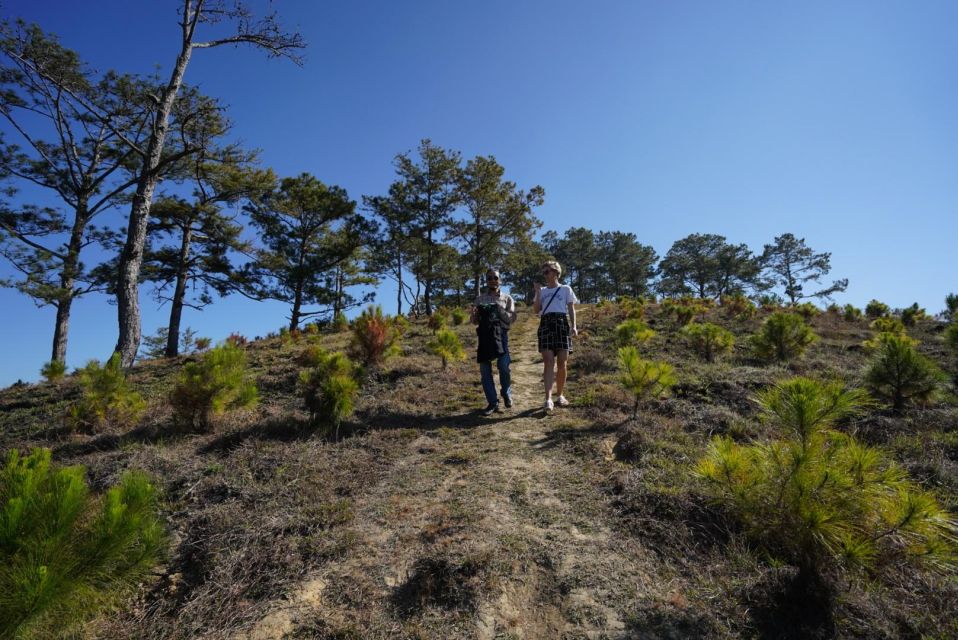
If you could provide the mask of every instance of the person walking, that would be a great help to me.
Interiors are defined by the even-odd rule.
[[[551,412],[555,405],[568,406],[569,402],[564,395],[564,389],[567,376],[567,359],[573,349],[572,337],[577,335],[576,318],[574,304],[579,302],[569,285],[560,285],[561,267],[557,261],[547,261],[542,266],[542,275],[546,282],[544,287],[536,281],[533,311],[541,316],[537,333],[538,349],[543,356],[545,396],[544,409]],[[553,383],[558,397],[553,401]]]
[[[500,272],[491,268],[486,275],[486,289],[476,298],[470,314],[471,322],[477,325],[478,345],[477,354],[483,390],[488,404],[481,414],[488,416],[499,410],[499,401],[492,370],[492,364],[495,360],[498,371],[502,399],[506,408],[512,408],[510,365],[511,361],[509,352],[508,333],[510,327],[517,317],[514,299],[500,290]]]

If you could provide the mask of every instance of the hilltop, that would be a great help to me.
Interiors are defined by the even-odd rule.
[[[809,320],[820,339],[800,358],[772,366],[753,359],[746,342],[769,313],[737,319],[718,306],[703,315],[736,335],[735,351],[712,364],[698,359],[680,336],[678,324],[662,305],[647,305],[644,319],[657,334],[641,349],[645,356],[673,364],[678,380],[670,397],[646,400],[632,419],[632,397],[618,384],[614,329],[627,315],[621,304],[582,305],[568,388],[572,406],[547,415],[541,409],[541,361],[535,350],[536,319],[524,308],[512,334],[515,407],[484,419],[472,326],[455,326],[469,357],[444,369],[424,348],[432,333],[423,322],[412,322],[399,355],[366,378],[356,412],[333,439],[311,435],[296,387],[298,355],[311,340],[332,351],[348,347],[348,332],[259,339],[245,348],[262,399],[256,409],[223,417],[206,434],[172,429],[167,398],[177,371],[194,356],[143,362],[132,369],[130,381],[149,401],[148,417],[133,430],[80,435],[62,427],[59,418],[80,393],[74,376],[60,383],[8,388],[0,394],[0,449],[50,447],[57,463],[86,465],[92,487],[102,491],[129,469],[144,469],[163,492],[163,516],[173,537],[168,559],[119,612],[101,617],[85,630],[91,638],[421,638],[556,638],[947,637],[957,635],[958,586],[954,575],[919,570],[896,559],[848,576],[834,601],[827,602],[798,582],[796,568],[776,560],[751,543],[729,510],[710,499],[692,470],[715,434],[747,443],[776,435],[758,419],[756,393],[797,374],[859,385],[868,355],[861,343],[873,335],[866,320],[849,320],[826,312]],[[958,406],[952,392],[933,404],[896,415],[877,405],[839,427],[886,451],[953,513],[958,513]],[[954,366],[941,338],[943,324],[925,319],[909,330],[922,352],[947,370]]]

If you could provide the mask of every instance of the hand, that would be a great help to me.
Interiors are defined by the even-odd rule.
[[[578,331],[577,327],[573,326],[571,329],[572,336],[574,337],[578,336]]]
[[[542,285],[538,282],[534,282],[534,284],[535,294],[538,296],[542,287]]]

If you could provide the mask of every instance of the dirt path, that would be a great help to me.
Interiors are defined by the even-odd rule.
[[[469,428],[450,420],[449,426],[419,434],[408,441],[408,453],[384,480],[354,501],[357,544],[351,552],[327,565],[241,638],[256,639],[289,637],[436,638],[629,638],[626,616],[636,598],[669,588],[654,584],[641,564],[646,551],[610,532],[605,498],[585,472],[590,456],[575,456],[562,444],[589,426],[570,411],[559,409],[547,416],[542,409],[541,358],[535,350],[535,317],[523,316],[511,335],[514,408]]]

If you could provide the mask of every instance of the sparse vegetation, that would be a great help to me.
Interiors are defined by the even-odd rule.
[[[245,351],[234,343],[226,342],[204,354],[198,362],[189,362],[185,364],[170,395],[170,402],[173,409],[174,421],[179,425],[191,428],[209,429],[212,419],[229,411],[254,406],[258,400],[257,386],[248,379]]]
[[[67,423],[77,430],[88,432],[96,432],[107,426],[118,428],[127,428],[137,424],[147,406],[140,394],[130,389],[120,363],[119,355],[115,353],[103,367],[95,360],[87,364],[79,373],[80,385],[83,391],[81,399],[70,407],[66,417]]]
[[[25,640],[67,636],[100,609],[113,603],[149,571],[166,547],[166,539],[157,511],[155,490],[143,473],[129,472],[102,497],[91,496],[85,480],[85,469],[81,466],[54,468],[49,449],[36,449],[24,458],[15,448],[8,452],[0,480],[0,636]]]
[[[764,322],[759,332],[750,339],[757,358],[769,361],[786,361],[801,356],[809,345],[816,341],[817,337],[811,329],[800,316],[791,313],[781,312],[774,312]]]

